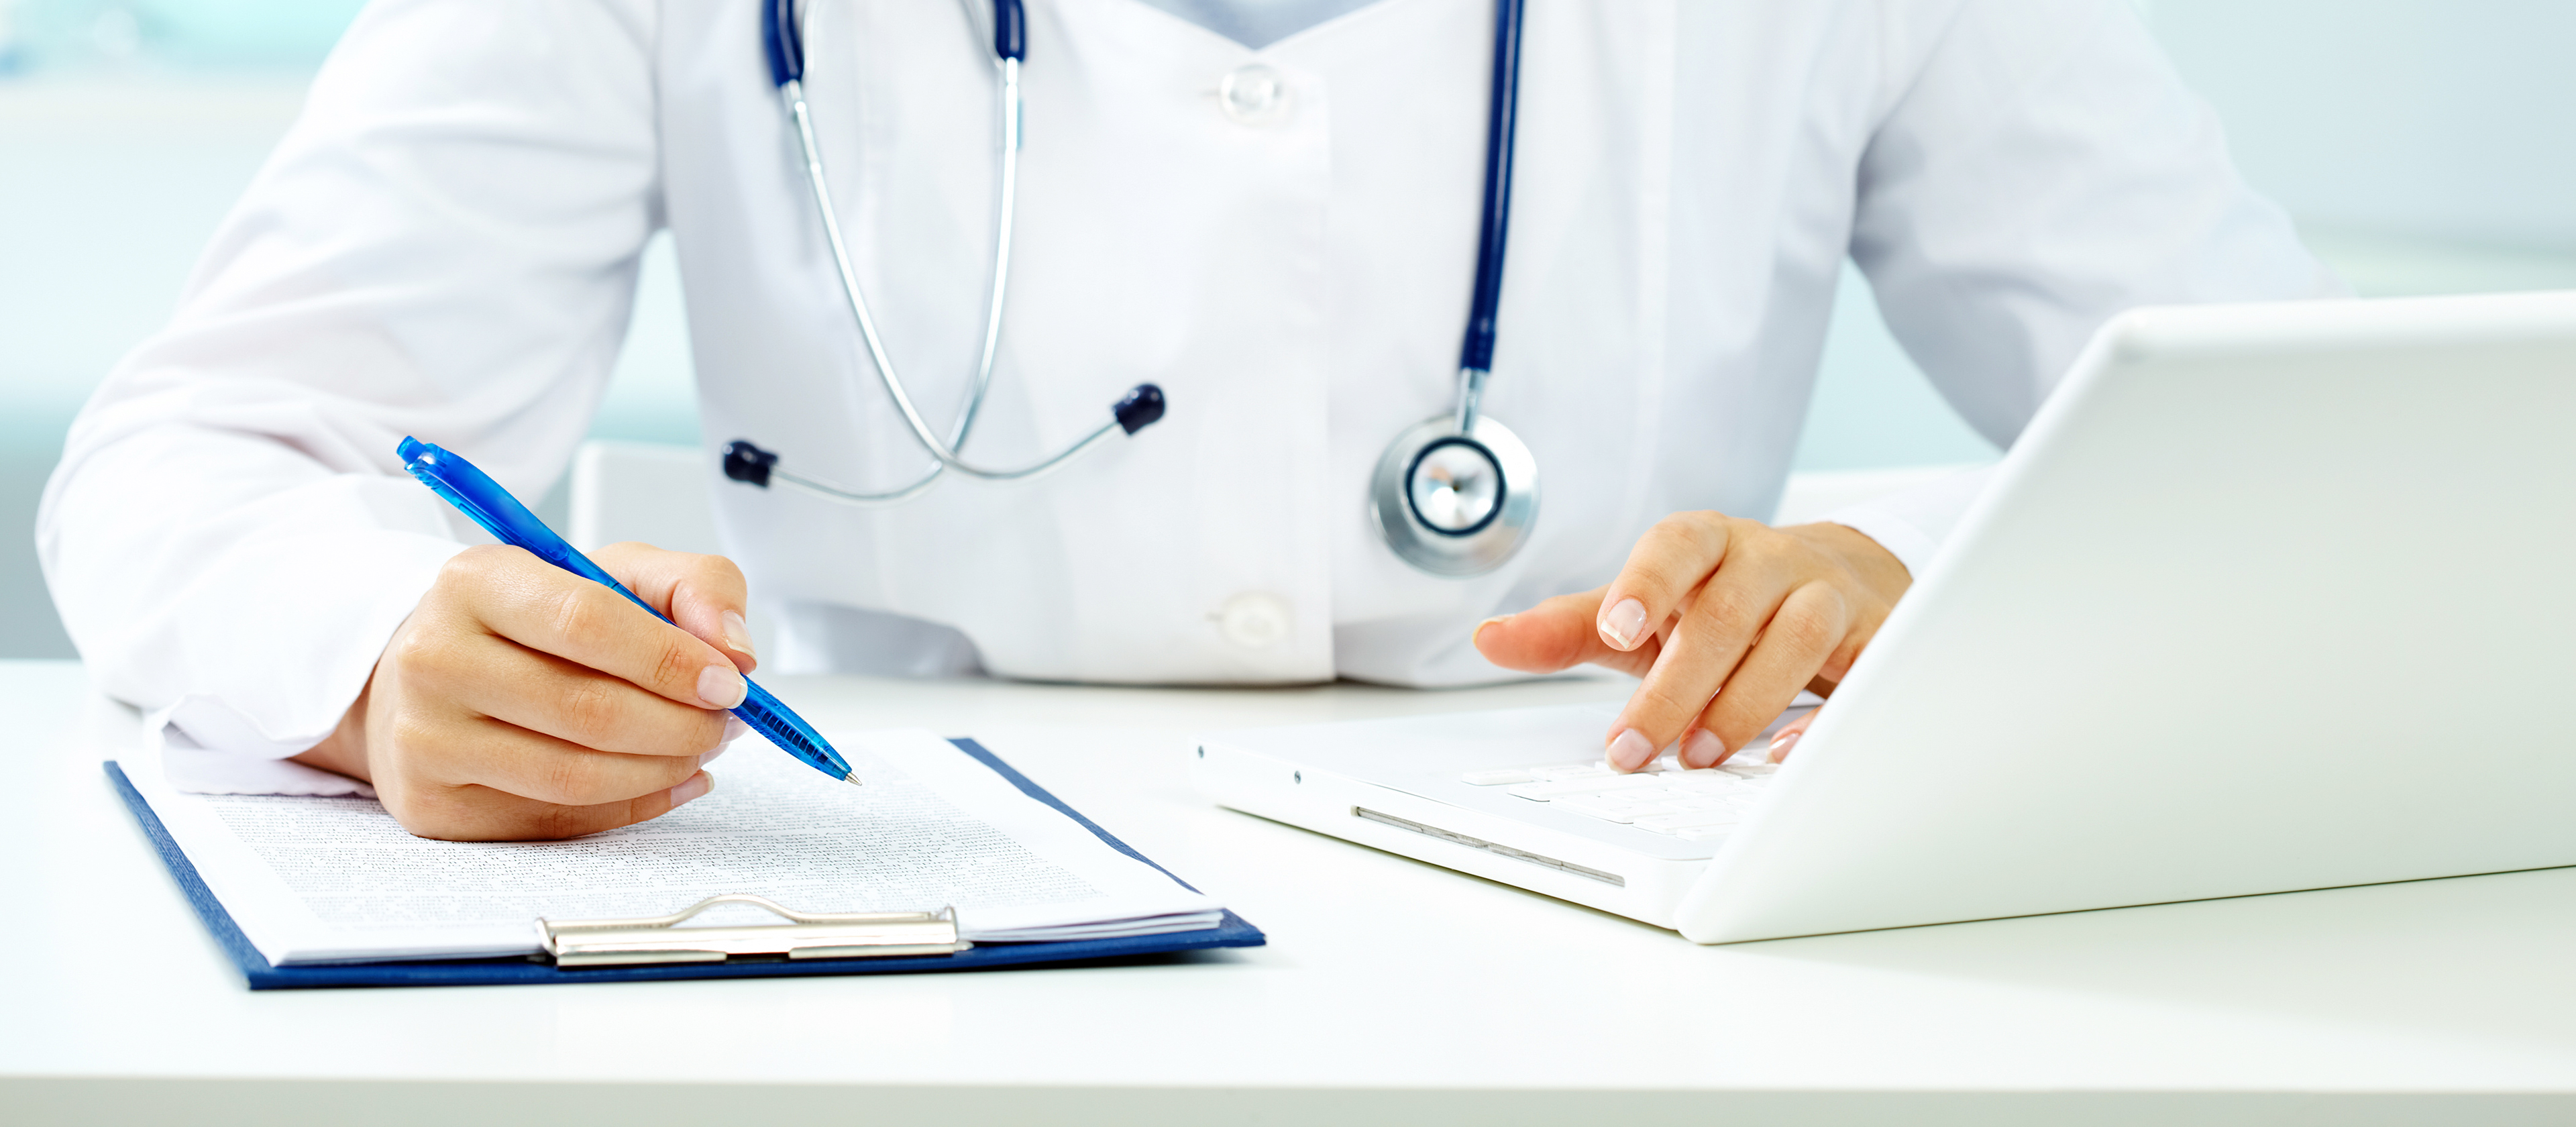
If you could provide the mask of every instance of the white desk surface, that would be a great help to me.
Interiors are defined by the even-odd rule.
[[[1709,948],[1639,924],[1211,806],[1186,786],[1190,733],[1214,727],[1621,697],[1627,683],[1598,680],[1426,694],[1349,685],[1273,691],[1140,690],[984,683],[779,679],[772,687],[822,726],[921,726],[977,737],[1059,796],[1266,929],[1269,947],[1134,965],[956,974],[547,986],[250,992],[184,903],[97,765],[135,735],[132,717],[88,694],[77,664],[0,662],[0,702],[18,728],[0,818],[0,1121],[643,1123],[773,1118],[885,1123],[1702,1123],[1728,1119],[1789,1123],[2531,1123],[2576,1121],[2576,869]]]

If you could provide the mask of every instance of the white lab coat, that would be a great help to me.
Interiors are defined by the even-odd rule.
[[[1649,524],[1679,509],[1766,515],[1777,499],[1807,403],[1841,261],[1857,260],[1899,337],[1972,425],[2009,443],[2097,324],[2137,303],[2300,297],[2332,289],[2287,222],[2232,172],[2214,116],[2183,88],[2122,0],[1531,0],[1499,348],[1485,407],[1527,440],[1545,480],[1534,536],[1503,569],[1467,581],[1423,575],[1393,557],[1367,521],[1364,484],[1387,440],[1449,406],[1473,265],[1490,52],[1489,0],[1384,0],[1254,52],[1134,0],[1030,0],[1022,209],[1003,349],[973,456],[1014,463],[1093,428],[1122,388],[1151,379],[1169,392],[1168,419],[1032,486],[949,481],[911,506],[867,512],[717,481],[719,528],[787,640],[772,666],[958,669],[1081,681],[1278,683],[1346,676],[1428,686],[1502,677],[1467,644],[1479,618],[1607,581]],[[322,739],[465,529],[393,457],[404,433],[455,448],[531,499],[559,475],[599,396],[626,321],[639,252],[657,227],[673,231],[684,278],[707,443],[752,437],[803,471],[863,488],[905,481],[923,465],[857,350],[761,56],[755,0],[382,0],[362,16],[317,79],[304,114],[216,238],[173,324],[120,366],[77,422],[41,513],[39,543],[64,620],[102,685],[211,748],[282,757]],[[862,277],[913,392],[945,422],[975,356],[990,249],[995,87],[983,36],[953,2],[821,0],[808,6],[809,89]],[[1969,493],[1952,487],[1846,516],[1918,569]],[[1285,76],[1285,101],[1262,121],[1230,117],[1215,91],[1229,70],[1258,62]]]

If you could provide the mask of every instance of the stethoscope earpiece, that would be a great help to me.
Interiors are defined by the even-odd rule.
[[[762,488],[767,487],[778,458],[777,454],[765,450],[746,440],[737,440],[728,445],[722,463],[724,476],[729,479]]]
[[[1157,384],[1143,383],[1132,389],[1112,407],[1113,417],[1125,433],[1130,435],[1160,420],[1165,415],[1166,405],[1164,394]]]

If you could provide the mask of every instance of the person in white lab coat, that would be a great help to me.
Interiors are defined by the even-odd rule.
[[[1468,684],[1595,661],[1650,675],[1604,744],[1622,766],[1676,743],[1697,764],[1739,748],[1805,684],[1831,687],[1976,491],[1969,478],[1792,529],[1766,528],[1808,400],[1841,262],[1858,262],[1898,338],[1975,428],[2009,444],[2099,323],[2135,304],[2308,297],[2335,292],[2284,216],[2241,183],[2210,111],[2184,88],[2122,0],[1533,0],[1528,9],[1509,248],[1487,411],[1511,422],[1544,468],[1547,498],[1530,539],[1502,568],[1464,580],[1426,574],[1396,558],[1367,519],[1367,476],[1395,433],[1449,407],[1475,255],[1493,0],[1029,0],[1021,197],[1006,328],[974,451],[994,463],[1029,459],[1090,429],[1122,388],[1149,379],[1169,391],[1169,418],[1036,484],[946,481],[908,506],[863,511],[719,480],[716,514],[733,562],[626,547],[601,559],[677,618],[675,629],[513,549],[482,547],[393,457],[405,433],[458,450],[526,497],[556,478],[588,424],[625,327],[640,251],[659,228],[676,238],[708,444],[751,437],[817,476],[869,488],[909,481],[926,460],[888,406],[850,326],[764,59],[754,0],[378,0],[322,68],[302,116],[221,230],[173,322],[115,371],[76,423],[40,514],[39,542],[62,617],[104,690],[148,709],[173,747],[245,761],[294,758],[367,779],[414,832],[447,837],[570,836],[650,817],[700,794],[751,657],[744,613],[776,616],[774,668],[1131,682]],[[958,403],[981,341],[995,171],[993,62],[971,6],[905,0],[808,0],[806,86],[863,282],[916,397]]]

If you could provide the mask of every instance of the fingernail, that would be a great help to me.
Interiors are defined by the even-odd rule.
[[[668,791],[671,806],[676,807],[709,793],[713,784],[712,777],[703,773],[699,773]]]
[[[1790,730],[1777,733],[1768,745],[1767,754],[1773,763],[1779,763],[1803,734],[1802,730]]]
[[[1683,739],[1680,757],[1684,767],[1696,769],[1714,766],[1725,754],[1726,750],[1722,742],[1705,728],[1695,728]]]
[[[746,620],[740,612],[726,610],[721,617],[726,647],[748,657],[756,657],[753,641],[748,629]]]
[[[1483,630],[1488,627],[1504,620],[1510,615],[1490,617],[1478,623],[1471,633],[1471,647],[1478,644]]]
[[[716,748],[697,756],[697,763],[701,768],[725,754],[729,749],[729,745],[719,744]]]
[[[715,664],[704,667],[697,681],[696,691],[702,702],[711,707],[729,709],[739,706],[747,696],[747,682],[730,664]]]
[[[750,726],[738,717],[728,715],[723,734],[720,738],[720,748],[727,746],[751,731]]]
[[[1641,602],[1630,597],[1606,609],[1599,618],[1599,631],[1617,649],[1625,650],[1633,648],[1645,625],[1646,612]]]
[[[1654,757],[1656,750],[1648,739],[1638,730],[1631,728],[1623,730],[1607,747],[1606,757],[1614,768],[1623,772],[1632,772],[1640,768]]]

